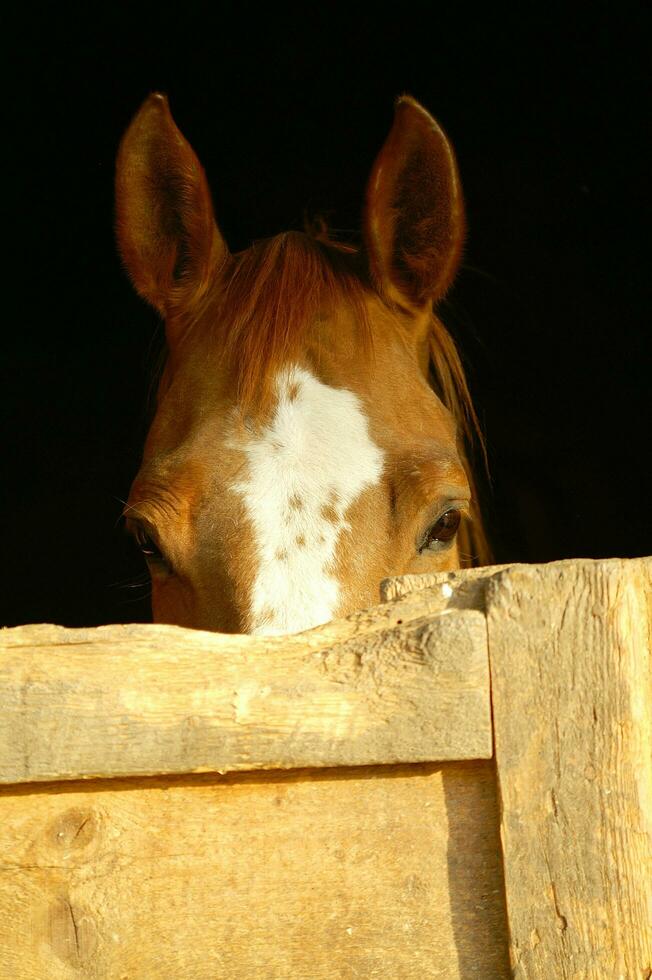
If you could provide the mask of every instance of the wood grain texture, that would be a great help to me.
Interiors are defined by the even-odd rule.
[[[421,574],[409,574],[385,579],[380,582],[380,598],[384,603],[412,596],[427,591],[434,596],[438,594],[442,597],[442,601],[448,605],[453,594],[459,592],[464,597],[464,601],[475,601],[476,608],[483,608],[483,597],[486,583],[495,573],[514,566],[508,564]]]
[[[486,629],[484,614],[469,607],[431,614],[437,597],[396,603],[300,636],[271,639],[220,635],[165,626],[117,626],[71,631],[60,627],[24,627],[0,633],[0,781],[6,783],[125,775],[247,770],[491,758],[492,749]]]
[[[166,780],[88,782],[4,788],[0,793],[0,976],[13,980],[196,980],[278,978],[297,980],[394,980],[500,980],[509,976],[494,771],[492,762],[462,764],[185,777]]]
[[[579,978],[586,980],[644,980],[652,974],[652,697],[650,652],[652,559],[563,562],[548,566],[516,567],[492,578],[486,589],[496,753],[502,812],[501,828],[514,977],[532,980]]]

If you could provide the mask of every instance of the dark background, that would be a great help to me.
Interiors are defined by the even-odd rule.
[[[119,520],[145,435],[147,391],[160,340],[158,320],[133,294],[116,257],[112,234],[112,167],[120,135],[149,90],[167,91],[175,118],[207,167],[220,223],[233,251],[289,227],[301,228],[304,211],[325,213],[337,229],[357,229],[366,176],[391,124],[393,98],[407,90],[440,119],[456,146],[467,200],[469,235],[464,268],[441,312],[460,343],[487,438],[492,477],[486,507],[498,560],[544,561],[570,556],[633,556],[652,553],[647,463],[652,349],[644,302],[649,270],[642,247],[649,237],[650,215],[644,208],[649,177],[644,155],[650,114],[645,96],[650,31],[643,4],[494,5],[401,3],[384,12],[367,4],[274,5],[189,2],[175,5],[44,6],[4,17],[3,229],[7,250],[3,285],[2,394],[5,401],[2,622],[52,621],[72,625],[147,619],[147,586],[136,582],[143,571]]]

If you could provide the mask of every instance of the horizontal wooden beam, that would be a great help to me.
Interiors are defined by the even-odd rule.
[[[21,627],[0,632],[0,783],[181,773],[365,765],[491,758],[492,746],[485,614],[474,608],[445,608],[447,598],[436,591],[409,597],[299,636],[275,638],[228,636],[166,626],[136,625],[73,630],[52,626]]]

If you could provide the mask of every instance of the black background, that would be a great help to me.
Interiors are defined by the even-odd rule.
[[[279,230],[302,227],[304,211],[326,214],[336,229],[357,229],[366,177],[391,123],[393,99],[407,90],[440,119],[456,147],[467,200],[469,235],[464,266],[442,312],[462,348],[487,438],[492,477],[487,510],[498,560],[542,561],[571,556],[633,556],[652,552],[647,464],[652,349],[644,302],[649,270],[642,246],[648,239],[646,143],[650,110],[645,97],[650,26],[643,4],[496,5],[416,3],[377,8],[367,4],[263,5],[246,3],[88,6],[45,5],[4,19],[3,231],[7,248],[3,293],[2,392],[5,401],[2,622],[52,621],[75,625],[148,618],[147,586],[135,583],[142,570],[118,520],[145,434],[147,391],[161,336],[157,318],[133,294],[115,254],[112,225],[113,162],[121,133],[150,90],[167,91],[175,118],[208,170],[220,224],[233,251]]]

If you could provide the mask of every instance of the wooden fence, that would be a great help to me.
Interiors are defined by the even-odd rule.
[[[0,632],[0,905],[0,979],[5,980],[216,980],[376,978],[502,978],[644,980],[652,976],[652,687],[651,675],[652,559],[565,562],[396,579],[384,584],[385,603],[304,635],[273,639],[218,635],[162,626],[125,625],[73,631],[55,626],[26,626]]]

